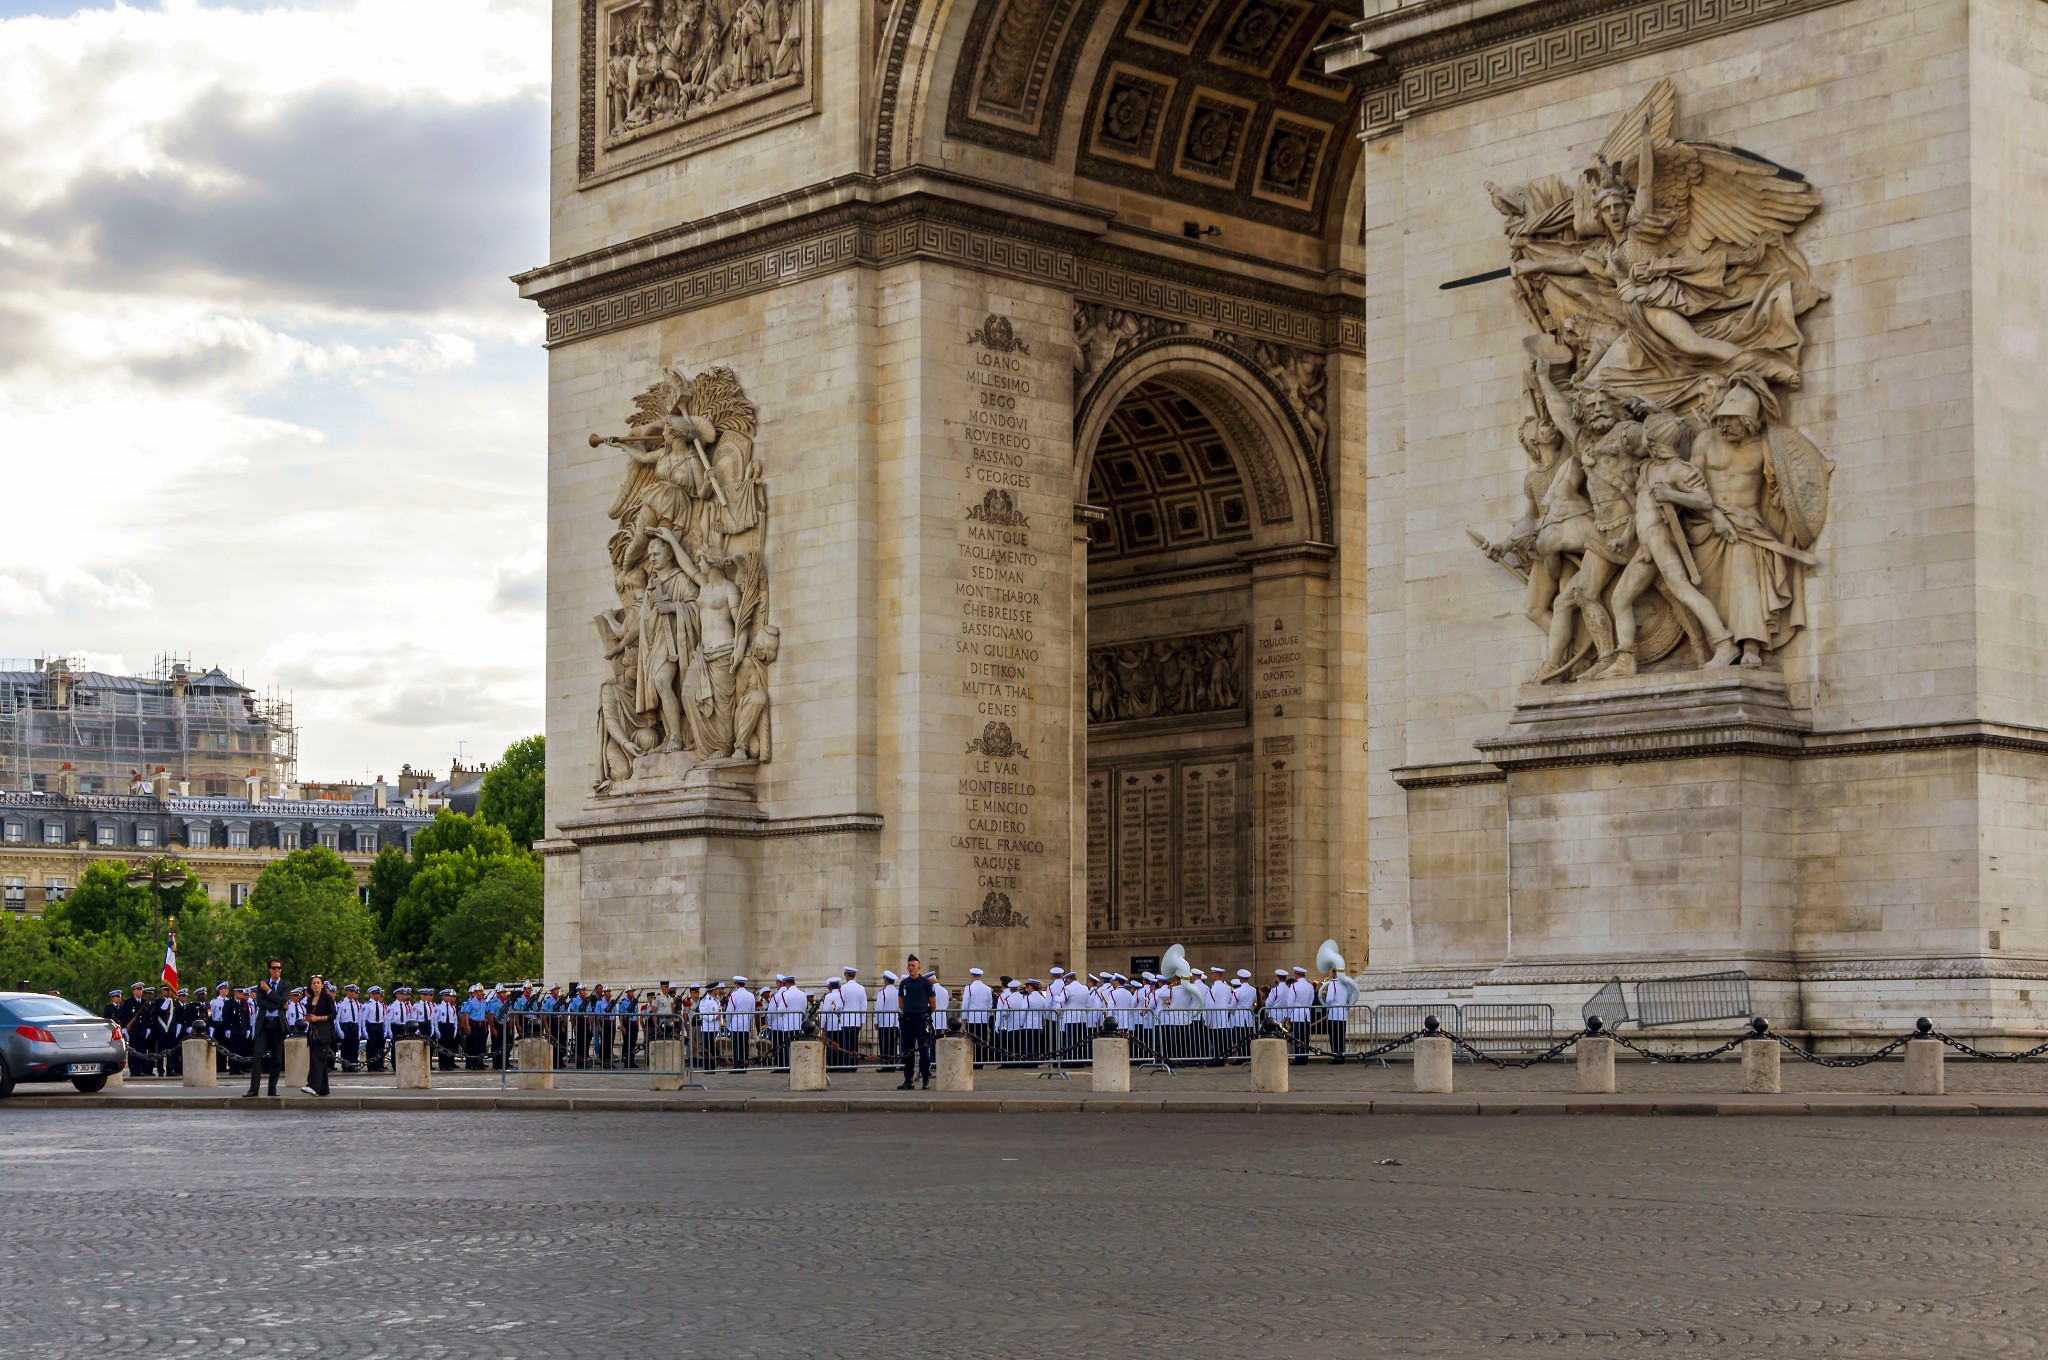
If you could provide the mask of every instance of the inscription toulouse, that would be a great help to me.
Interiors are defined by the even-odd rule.
[[[991,316],[969,341],[978,348],[965,374],[969,404],[963,430],[967,457],[962,478],[981,491],[978,502],[969,505],[956,551],[966,567],[966,578],[955,581],[956,620],[953,652],[965,665],[957,683],[983,723],[980,736],[967,743],[968,767],[955,786],[965,829],[950,838],[952,848],[970,855],[985,908],[968,916],[968,924],[985,928],[1021,927],[1027,918],[1011,910],[1010,895],[1024,891],[1028,860],[1045,854],[1045,840],[1033,834],[1032,815],[1039,788],[1027,764],[1030,754],[1011,728],[1037,699],[1042,650],[1038,614],[1045,601],[1047,564],[1032,544],[1032,526],[1012,494],[1032,491],[1034,440],[1026,404],[1034,396],[1034,382],[1018,357],[1030,353],[1004,317]]]

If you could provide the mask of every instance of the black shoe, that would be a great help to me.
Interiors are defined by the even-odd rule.
[[[922,1089],[927,1090],[931,1089],[931,1082],[929,1078],[925,1078],[922,1083]]]
[[[912,1082],[906,1080],[894,1089],[901,1090],[910,1090],[914,1089]]]
[[[242,1098],[246,1099],[258,1097],[259,1092],[255,1090],[251,1090],[243,1093]]]

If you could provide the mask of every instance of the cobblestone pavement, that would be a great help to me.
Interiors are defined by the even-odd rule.
[[[12,1358],[89,1356],[724,1357],[1475,1356],[1975,1357],[2037,1354],[2048,1342],[2048,1309],[2036,1281],[2048,1240],[2048,1162],[2036,1123],[2004,1120],[1505,1120],[1063,1116],[732,1116],[166,1113],[14,1110],[0,1120],[0,1353]]]

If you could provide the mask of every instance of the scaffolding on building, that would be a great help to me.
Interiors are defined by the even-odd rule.
[[[243,794],[254,777],[272,794],[296,782],[297,736],[290,696],[255,691],[218,668],[196,672],[187,658],[166,654],[144,675],[120,675],[84,669],[63,655],[0,663],[0,786],[10,790],[125,793],[145,784],[158,793]]]

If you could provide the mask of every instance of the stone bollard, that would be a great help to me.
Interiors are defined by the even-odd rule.
[[[393,1047],[395,1090],[431,1090],[430,1045],[422,1038],[405,1038],[397,1041]]]
[[[553,1045],[544,1037],[527,1037],[515,1041],[515,1088],[522,1090],[553,1090],[555,1078]]]
[[[682,1089],[689,1076],[684,1070],[684,1043],[678,1039],[651,1040],[648,1045],[648,1061],[651,1089],[657,1091],[674,1091]]]
[[[1580,1039],[1577,1048],[1577,1091],[1582,1094],[1612,1094],[1616,1092],[1615,1069],[1615,1042],[1601,1035]]]
[[[827,1089],[827,1081],[824,1042],[814,1039],[796,1039],[789,1046],[789,1078],[791,1091],[821,1091]]]
[[[1250,1066],[1251,1088],[1254,1093],[1287,1093],[1289,1089],[1289,1041],[1277,1038],[1261,1038],[1252,1040]]]
[[[1773,1039],[1752,1039],[1742,1042],[1741,1050],[1744,1090],[1751,1094],[1781,1094],[1781,1053],[1779,1044]]]
[[[937,1089],[944,1091],[970,1091],[974,1089],[973,1066],[973,1041],[969,1036],[949,1035],[937,1039],[936,1076]]]
[[[1414,1042],[1413,1079],[1416,1093],[1449,1094],[1454,1090],[1453,1072],[1454,1049],[1450,1039],[1442,1037],[1425,1037]]]
[[[1905,1095],[1945,1095],[1944,1046],[1940,1041],[1931,1039],[1913,1039],[1905,1045]]]
[[[1124,1038],[1098,1038],[1093,1041],[1092,1089],[1097,1092],[1126,1093],[1130,1091],[1129,1041]]]
[[[202,1038],[188,1038],[181,1043],[183,1077],[182,1086],[197,1088],[213,1088],[218,1086],[214,1050],[210,1042]]]
[[[308,1085],[310,1070],[309,1042],[306,1037],[294,1035],[286,1038],[284,1044],[282,1086],[296,1090]]]
[[[107,1074],[107,1087],[115,1087],[125,1084],[126,1071],[125,1067]]]

